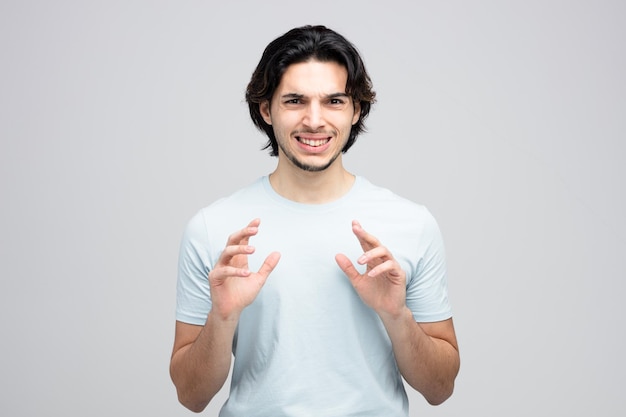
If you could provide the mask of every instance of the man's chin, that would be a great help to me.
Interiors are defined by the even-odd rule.
[[[320,159],[324,158],[321,155],[316,158],[312,157],[305,161],[290,153],[281,148],[286,158],[295,166],[300,169],[304,171],[311,172],[321,172],[327,170],[337,159],[341,153],[338,153],[329,159],[325,161]]]
[[[325,163],[317,164],[310,164],[300,161],[296,159],[292,160],[292,163],[297,167],[305,171],[310,172],[320,172],[324,171],[330,167],[337,158],[333,158],[333,159]]]
[[[319,172],[324,171],[331,165],[316,166],[306,165],[302,165],[298,167],[305,171],[310,172]]]

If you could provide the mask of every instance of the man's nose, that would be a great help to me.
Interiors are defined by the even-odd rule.
[[[316,102],[311,102],[307,107],[303,122],[305,125],[314,130],[324,126],[324,122],[323,109],[321,104]]]

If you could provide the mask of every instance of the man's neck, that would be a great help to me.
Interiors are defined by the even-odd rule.
[[[333,165],[322,171],[316,172],[305,171],[290,164],[283,163],[279,163],[275,171],[271,174],[269,179],[273,189],[280,195],[288,199],[299,203],[308,204],[322,204],[331,202],[340,198],[350,190],[355,180],[355,176],[347,171],[342,165],[339,159]]]

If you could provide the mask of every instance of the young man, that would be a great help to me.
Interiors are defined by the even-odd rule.
[[[279,158],[275,171],[234,194],[203,209],[189,222],[180,249],[176,332],[170,371],[181,403],[193,411],[201,412],[223,385],[229,373],[232,353],[235,358],[229,398],[219,416],[408,416],[408,402],[401,377],[433,404],[438,404],[450,397],[459,367],[459,355],[447,295],[443,244],[435,220],[423,206],[412,203],[345,170],[341,156],[356,141],[375,96],[359,53],[345,38],[328,28],[307,26],[289,31],[268,45],[249,83],[246,96],[253,122],[268,135],[270,153]]]

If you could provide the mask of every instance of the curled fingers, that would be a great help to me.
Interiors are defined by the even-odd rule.
[[[353,232],[356,236],[360,243],[363,250],[366,251],[381,245],[379,241],[376,237],[365,231],[359,222],[353,219],[352,224],[352,228]]]
[[[248,255],[254,253],[254,247],[248,244],[250,238],[258,233],[258,226],[260,223],[260,219],[253,219],[247,226],[232,234],[228,237],[225,249],[222,252],[218,261],[218,264],[223,265],[227,265],[231,263],[236,256],[240,255]]]

